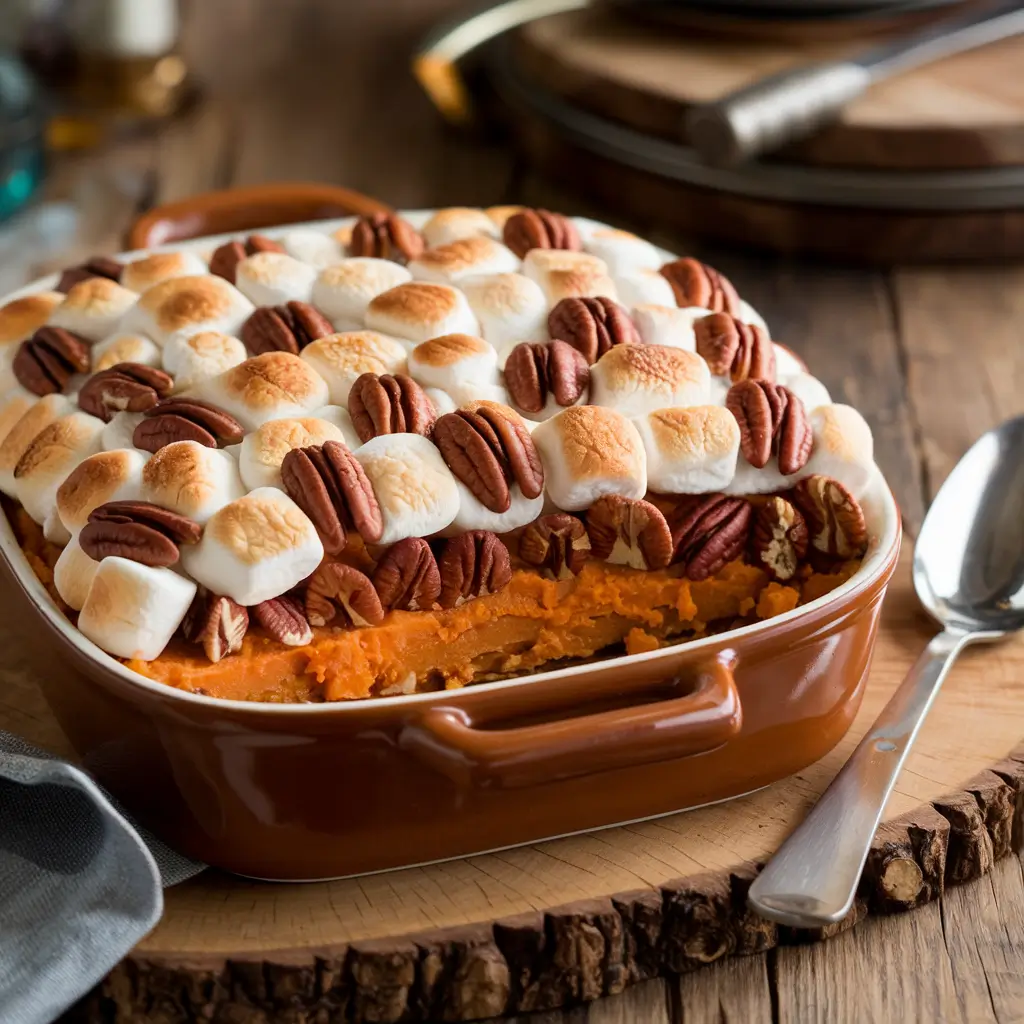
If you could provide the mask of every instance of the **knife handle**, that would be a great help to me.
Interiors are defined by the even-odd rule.
[[[854,62],[830,62],[802,67],[760,80],[717,101],[695,107],[687,115],[686,126],[690,142],[705,161],[718,166],[734,165],[779,147],[789,141],[806,136],[822,125],[837,117],[846,104],[863,93],[872,81],[871,71]]]

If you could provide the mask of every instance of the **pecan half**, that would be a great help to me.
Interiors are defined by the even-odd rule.
[[[799,482],[791,491],[791,500],[807,521],[811,545],[818,551],[833,557],[845,559],[858,557],[863,554],[867,543],[867,528],[864,513],[858,502],[840,482],[830,477],[818,474],[811,476]]]
[[[398,215],[380,212],[360,217],[353,226],[348,246],[348,255],[355,257],[372,257],[385,259],[400,263],[406,263],[417,258],[424,250],[424,239],[414,227]]]
[[[433,439],[451,471],[487,509],[496,513],[506,512],[511,506],[510,482],[516,482],[526,498],[536,498],[542,493],[544,477],[542,464],[531,435],[517,415],[503,413],[500,406],[490,403],[481,403],[473,410],[467,408],[441,416],[434,425]]]
[[[371,580],[363,573],[350,565],[328,561],[321,564],[307,582],[305,596],[305,611],[310,624],[314,626],[325,626],[340,617],[343,626],[359,628],[378,624],[383,620],[384,612],[381,601]]]
[[[766,570],[773,579],[784,582],[793,578],[807,552],[809,537],[806,521],[800,512],[785,498],[777,495],[771,497],[755,511],[751,537],[751,557],[754,564]]]
[[[62,391],[73,374],[88,372],[90,365],[90,347],[85,340],[67,330],[53,327],[42,327],[19,346],[12,363],[12,370],[19,383],[34,394],[41,396]]]
[[[745,459],[756,468],[764,467],[772,455],[778,456],[779,470],[785,475],[795,474],[806,465],[813,447],[813,432],[802,400],[785,387],[762,380],[746,380],[732,386],[726,397],[726,405],[737,421],[740,431],[740,446]]]
[[[729,376],[733,383],[748,379],[774,380],[776,369],[774,347],[768,335],[760,326],[747,324],[725,313],[716,313],[698,320],[693,324],[697,351],[706,361],[712,374],[718,376]]]
[[[173,386],[173,378],[163,371],[140,363],[124,362],[93,375],[82,387],[78,395],[78,404],[81,409],[108,422],[120,411],[142,412],[151,408],[170,393]]]
[[[492,532],[479,530],[466,532],[447,541],[438,561],[441,584],[439,602],[442,608],[452,608],[470,599],[499,592],[511,582],[511,562],[508,550],[502,541]]]
[[[240,650],[249,625],[249,615],[247,609],[230,598],[200,588],[182,623],[182,632],[186,639],[201,646],[210,662],[217,663],[224,657]]]
[[[440,574],[435,557],[428,543],[423,538],[406,538],[395,543],[384,553],[377,565],[372,578],[373,585],[385,610],[403,610],[414,611],[430,609],[439,597],[441,586]]]
[[[286,596],[281,596],[252,606],[251,611],[257,621],[272,638],[288,646],[304,646],[312,641],[313,636],[311,627],[298,601]]]
[[[543,410],[550,394],[558,405],[564,407],[574,406],[589,386],[589,366],[583,354],[566,341],[554,340],[547,343],[534,344],[526,342],[517,345],[508,356],[505,367],[505,384],[514,403],[525,412],[537,413]]]
[[[338,555],[345,549],[348,529],[354,529],[366,543],[373,543],[380,539],[383,532],[383,516],[372,487],[361,466],[345,445],[337,441],[327,441],[323,445],[294,449],[286,454],[281,467],[282,478],[285,490],[313,522],[328,554]]]
[[[700,307],[716,312],[724,312],[734,315],[739,313],[739,296],[728,278],[712,267],[692,258],[682,258],[663,265],[659,271],[670,283],[679,307]]]
[[[674,551],[672,562],[683,564],[686,577],[698,582],[715,574],[727,563],[741,556],[747,547],[752,521],[752,506],[745,499],[718,494],[712,494],[681,506],[673,517],[671,527]]]
[[[245,431],[241,424],[230,414],[209,403],[186,397],[169,397],[161,400],[154,406],[144,411],[144,419],[137,425],[133,434],[134,447],[153,453],[173,442],[191,440],[210,448],[216,448],[238,443],[243,439]]]
[[[93,256],[82,263],[65,269],[62,273],[56,290],[63,293],[69,292],[74,286],[82,281],[96,277],[102,277],[116,282],[120,282],[123,270],[123,265],[115,259],[105,256]]]
[[[368,372],[358,377],[350,390],[347,405],[355,430],[363,443],[378,435],[409,432],[427,436],[431,434],[436,416],[433,406],[420,385],[409,376],[402,374],[391,375]]]
[[[580,298],[572,297],[560,300],[551,311],[548,318],[548,328],[551,338],[565,341],[582,354],[589,365],[593,364],[613,346],[621,344],[639,344],[640,338],[637,329],[624,308],[612,299],[605,297]]]
[[[576,517],[562,512],[542,516],[524,528],[519,541],[519,556],[523,561],[540,569],[543,574],[557,580],[571,579],[580,573],[591,551],[591,540],[582,521]]]
[[[210,273],[221,277],[235,284],[237,264],[248,256],[261,252],[286,252],[283,245],[261,234],[251,234],[244,242],[236,240],[224,243],[214,251],[209,264]]]
[[[202,526],[186,517],[148,502],[127,500],[104,503],[92,511],[79,535],[79,543],[85,553],[98,562],[107,556],[116,555],[150,566],[167,566],[175,564],[179,559],[179,547],[184,544],[196,544],[202,535]]]
[[[543,209],[523,209],[509,217],[504,224],[503,239],[505,245],[522,259],[530,249],[580,250],[581,246],[579,233],[574,223],[566,216]]]
[[[672,535],[664,515],[651,503],[618,495],[605,495],[594,502],[587,515],[587,531],[590,537],[593,558],[644,570],[665,568],[670,562],[674,551]]]
[[[259,307],[250,316],[241,327],[240,338],[253,356],[272,351],[284,351],[297,354],[310,343],[334,333],[334,326],[311,304],[298,301],[291,301],[283,305]]]

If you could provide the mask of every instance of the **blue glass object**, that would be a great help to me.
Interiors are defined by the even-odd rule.
[[[0,53],[0,220],[5,220],[22,208],[31,199],[42,179],[44,171],[44,143],[45,111],[40,92],[34,80],[15,55]]]

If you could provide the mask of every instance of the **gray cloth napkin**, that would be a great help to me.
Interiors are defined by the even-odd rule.
[[[0,730],[0,1020],[7,1024],[48,1024],[105,976],[159,920],[163,909],[162,888],[179,883],[202,870],[205,866],[178,855],[142,828],[132,825],[114,803],[83,771]]]

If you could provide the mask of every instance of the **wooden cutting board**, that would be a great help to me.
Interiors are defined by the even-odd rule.
[[[688,813],[456,861],[327,883],[277,884],[250,882],[211,870],[167,892],[164,920],[110,976],[86,1008],[87,1020],[104,1020],[103,998],[114,999],[125,1018],[263,1020],[260,1012],[318,1017],[347,1006],[345,1019],[460,1020],[557,1006],[620,991],[637,980],[696,967],[719,958],[827,936],[778,928],[744,911],[745,890],[757,869],[821,793],[934,631],[913,597],[906,553],[890,588],[864,705],[849,736],[830,755],[801,773],[751,796]],[[949,678],[890,800],[855,910],[842,927],[853,926],[866,915],[909,909],[938,897],[944,887],[977,877],[1024,840],[1024,647],[1024,640],[967,652]],[[30,664],[0,615],[0,726],[61,754],[71,754],[37,688]]]

